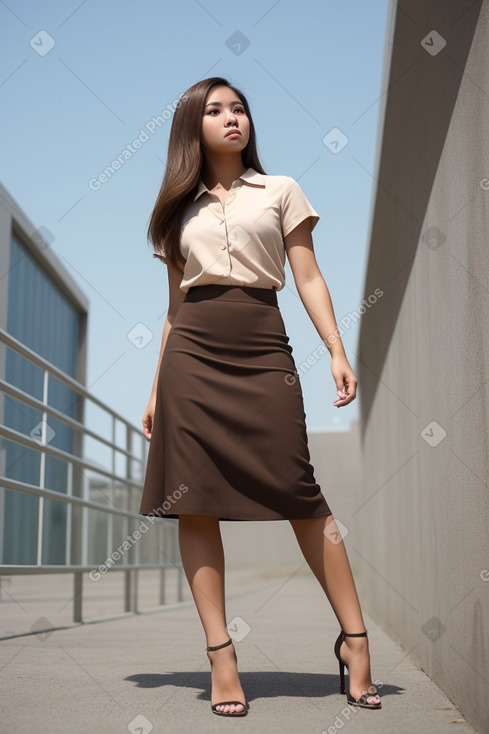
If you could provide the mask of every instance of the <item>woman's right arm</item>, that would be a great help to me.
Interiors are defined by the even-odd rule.
[[[171,329],[172,324],[179,307],[184,299],[186,294],[179,287],[183,276],[183,272],[177,269],[169,263],[167,263],[169,287],[169,306],[163,329],[161,344],[158,362],[152,387],[150,398],[142,419],[144,437],[145,436],[149,441],[151,438],[156,401],[156,396],[159,374],[163,355],[167,339]]]

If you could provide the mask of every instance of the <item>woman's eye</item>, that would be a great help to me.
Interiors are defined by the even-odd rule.
[[[232,111],[237,112],[239,112],[244,114],[244,109],[242,108],[236,108]],[[212,109],[214,110],[209,111],[210,116],[211,115],[215,112],[219,113],[221,111],[217,109]]]

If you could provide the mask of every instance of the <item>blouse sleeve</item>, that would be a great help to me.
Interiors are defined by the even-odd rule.
[[[306,218],[311,217],[311,232],[315,227],[320,218],[308,200],[297,182],[292,177],[286,177],[288,178],[282,198],[281,207],[281,218],[282,232],[284,237],[288,235],[292,230]]]

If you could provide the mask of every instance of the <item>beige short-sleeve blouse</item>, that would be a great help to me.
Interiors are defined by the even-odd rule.
[[[249,167],[232,185],[223,207],[217,195],[210,193],[201,179],[193,201],[185,209],[182,219],[180,249],[186,260],[180,289],[186,293],[191,286],[210,284],[237,285],[281,290],[285,284],[285,273],[284,268],[286,256],[283,238],[305,219],[310,218],[311,232],[320,218],[294,179],[284,175],[264,175]]]

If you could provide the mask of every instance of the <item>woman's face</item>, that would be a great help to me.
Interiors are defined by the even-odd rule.
[[[233,90],[225,86],[220,86],[212,89],[207,98],[202,121],[202,145],[206,153],[217,155],[240,152],[248,145],[250,130],[250,124],[243,105]],[[237,134],[227,135],[230,131],[236,131]]]

